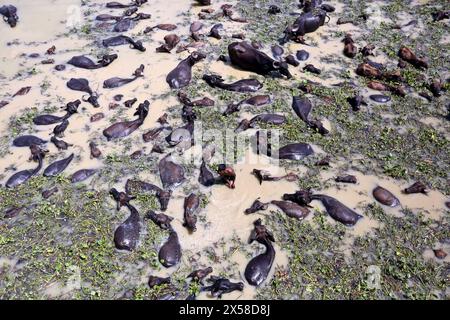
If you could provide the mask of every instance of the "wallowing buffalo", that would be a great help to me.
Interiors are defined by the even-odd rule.
[[[3,15],[3,18],[5,22],[6,22],[13,28],[15,27],[19,18],[17,14],[17,9],[15,6],[11,5],[5,5],[0,7],[0,14]]]
[[[311,11],[301,14],[293,24],[293,25],[286,28],[284,32],[284,36],[279,43],[283,44],[287,43],[290,39],[304,44],[303,36],[308,33],[312,33],[325,24],[325,19],[327,15],[326,11],[320,9],[316,11]]]
[[[250,44],[247,42],[243,41],[241,42],[237,42],[231,43],[228,47],[229,56],[232,63],[233,64],[245,70],[254,72],[260,74],[265,75],[274,74],[272,73],[283,75],[290,79],[292,76],[288,69],[288,64],[285,62],[277,61],[271,58],[266,54],[256,49]]]

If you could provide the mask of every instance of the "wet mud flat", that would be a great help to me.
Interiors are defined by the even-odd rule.
[[[14,29],[2,21],[0,51],[0,296],[4,299],[187,299],[217,299],[214,289],[201,290],[214,282],[207,282],[210,275],[229,280],[235,284],[231,293],[222,293],[221,299],[448,299],[450,234],[448,202],[450,198],[449,96],[448,7],[447,1],[326,1],[312,11],[328,10],[324,25],[300,38],[280,43],[285,31],[307,9],[296,1],[211,1],[210,5],[178,0],[169,7],[161,0],[124,8],[108,8],[105,1],[11,0],[0,5],[16,5],[19,19]],[[263,130],[278,130],[280,146],[307,142],[315,153],[275,164],[269,156],[255,154],[251,147],[235,150],[229,164],[236,176],[233,189],[224,182],[208,186],[200,184],[202,153],[209,171],[219,174],[225,145],[211,134],[192,148],[167,138],[192,118],[206,130],[223,135],[226,130],[250,137]],[[228,46],[243,39],[275,60],[284,61],[291,54],[296,65],[287,67],[292,77],[265,75],[245,70],[219,57],[229,55]],[[314,199],[295,212],[283,210],[283,196],[300,190],[333,198],[361,217],[352,225],[337,222],[323,200]],[[132,251],[117,249],[116,229],[131,216],[134,207],[141,222],[136,243]],[[165,77],[183,60],[192,57],[194,52],[203,54],[192,68],[192,78],[187,87],[171,89]],[[275,253],[264,281],[256,287],[246,279],[247,265],[258,255],[269,255],[272,249]],[[262,85],[254,92],[234,92],[211,84],[204,75],[221,76],[225,85],[247,78]],[[128,180],[141,180],[158,188],[132,191],[132,199],[119,208],[110,190],[124,191]],[[166,188],[160,165],[168,154],[184,170],[184,177]],[[46,141],[44,156],[35,150],[35,158],[30,160],[30,148],[12,145],[14,140],[29,134]],[[182,256],[171,266],[160,258],[161,249],[176,232]],[[184,212],[187,196],[198,195],[195,230],[189,230]],[[6,187],[10,178],[17,172],[36,168],[40,158],[43,169],[22,184]],[[71,110],[68,103],[80,100],[80,104],[67,120],[67,128],[53,129],[65,121],[42,125],[35,122],[52,120],[41,115],[63,116]],[[124,120],[137,127],[127,136],[114,138],[115,130],[103,131]],[[94,94],[69,89],[69,80],[85,78]],[[171,228],[160,228],[147,215],[151,211],[169,216]],[[307,98],[313,107],[307,116],[293,106],[294,97]],[[135,41],[118,46],[105,46],[101,41],[122,34]],[[80,68],[68,61],[84,54],[96,66],[91,69]],[[70,159],[63,171],[42,175],[50,164],[63,159]],[[135,17],[128,30],[116,32],[111,29],[126,17]],[[277,181],[260,181],[253,169],[264,170],[270,177],[286,177]],[[160,190],[172,190],[167,208],[161,210]],[[192,271],[212,267],[203,280],[188,278]],[[418,59],[406,59],[398,58],[402,47],[410,49]],[[418,193],[405,193],[405,189],[419,181],[425,184]],[[264,204],[262,211],[244,213],[257,200]],[[380,76],[361,75],[360,66]],[[116,87],[114,78],[132,79]],[[247,102],[256,95],[270,97],[257,99],[261,104]],[[183,161],[190,155],[197,155],[196,161]],[[97,105],[88,100],[89,96],[97,98]],[[68,145],[53,143],[55,137]],[[365,103],[354,103],[359,95]],[[140,40],[146,51],[138,49]]]

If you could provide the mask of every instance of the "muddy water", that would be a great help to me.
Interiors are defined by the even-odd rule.
[[[171,92],[165,81],[166,76],[189,52],[165,54],[155,52],[155,48],[162,44],[166,31],[155,31],[145,36],[140,34],[145,27],[163,23],[172,23],[179,26],[174,32],[182,37],[182,42],[187,42],[189,22],[194,20],[201,9],[188,1],[176,0],[167,5],[167,1],[157,0],[143,6],[140,11],[153,14],[151,19],[142,21],[126,35],[144,39],[147,51],[142,53],[124,46],[107,49],[96,46],[94,39],[79,35],[84,24],[89,23],[100,13],[116,14],[121,11],[104,9],[100,0],[88,2],[90,14],[81,18],[77,34],[69,23],[79,0],[43,0],[35,1],[20,0],[14,1],[19,11],[20,21],[16,29],[12,29],[1,23],[2,38],[0,44],[0,99],[10,102],[0,112],[0,134],[7,141],[5,154],[0,160],[0,172],[3,184],[13,172],[11,168],[27,169],[35,165],[28,162],[29,149],[11,147],[10,120],[34,106],[41,115],[49,105],[59,111],[66,103],[82,97],[81,93],[67,89],[66,83],[71,77],[88,79],[93,90],[99,92],[100,108],[96,109],[84,102],[77,114],[70,118],[70,124],[63,139],[74,146],[65,152],[59,152],[53,144],[47,144],[51,159],[63,158],[73,151],[77,157],[67,170],[68,175],[80,169],[103,167],[103,159],[91,159],[88,144],[95,140],[104,155],[128,153],[141,149],[148,153],[153,145],[142,143],[141,134],[157,126],[156,120],[170,108],[181,108],[175,96],[164,96]],[[119,282],[132,274],[137,284],[147,282],[149,273],[166,277],[181,267],[191,268],[193,257],[198,267],[212,266],[216,275],[222,272],[230,275],[233,281],[242,281],[245,267],[249,260],[264,250],[258,245],[249,246],[247,242],[255,220],[279,209],[272,206],[264,212],[248,215],[243,213],[256,199],[265,202],[281,198],[284,193],[294,193],[297,189],[297,183],[284,181],[259,183],[251,173],[254,168],[267,170],[275,176],[287,174],[286,170],[271,163],[265,157],[258,157],[249,152],[245,161],[234,165],[237,176],[236,187],[233,191],[225,186],[200,187],[192,181],[177,189],[167,211],[174,219],[173,226],[179,235],[184,254],[182,265],[155,273],[144,265],[129,266],[124,273],[117,274],[115,281]],[[316,191],[335,197],[349,207],[360,212],[364,206],[375,201],[370,191],[378,185],[387,188],[398,197],[403,207],[422,212],[432,220],[442,217],[445,196],[433,190],[427,195],[405,195],[400,191],[409,185],[353,171],[348,171],[359,179],[356,185],[333,184],[330,188]],[[311,58],[292,71],[295,78],[317,81],[327,86],[337,83],[346,61],[342,54],[343,47],[342,36],[329,36],[339,32],[351,33],[355,36],[361,31],[352,24],[337,26],[334,19],[316,32],[305,37]],[[100,132],[118,120],[134,119],[135,108],[127,109],[121,105],[113,111],[109,106],[116,94],[124,94],[123,101],[136,97],[139,103],[146,99],[150,100],[150,112],[142,127],[132,135],[132,150],[120,143],[107,142]],[[41,60],[55,58],[55,64],[65,64],[72,56],[84,54],[94,59],[107,52],[117,53],[119,58],[106,68],[91,71],[69,66],[62,72],[54,71],[54,65],[42,65]],[[188,191],[204,194],[209,201],[199,214],[198,230],[190,235],[183,225],[183,200]],[[254,77],[253,73],[237,69],[218,61],[198,62],[192,72],[212,72],[223,75],[226,80]],[[364,235],[383,225],[365,216],[355,227],[349,228],[343,250],[349,254],[354,237]],[[102,81],[115,76],[128,78],[141,63],[145,66],[144,77],[117,89],[102,89]],[[67,297],[79,287],[74,269],[74,281],[63,284],[56,282],[49,283],[43,290],[48,297]],[[24,134],[33,134],[49,141],[53,126],[32,126]],[[289,254],[275,244],[277,254],[269,279],[277,266],[284,267],[289,264]],[[225,295],[223,299],[249,299],[255,296],[255,289],[246,284],[244,291]],[[226,260],[211,261],[204,251],[209,248],[228,252]],[[300,68],[309,63],[325,71],[327,78],[303,73]],[[148,171],[141,174],[138,178],[160,185],[159,178]],[[240,31],[239,24],[223,22],[226,35]],[[11,97],[22,86],[31,86],[31,92],[24,96]],[[335,178],[338,171],[322,171],[321,182]],[[286,53],[294,54],[306,46],[290,43]],[[90,123],[90,116],[101,111],[106,115],[101,121]],[[401,216],[400,208],[383,207],[386,213]],[[387,20],[375,11],[371,18],[377,23]],[[0,265],[13,266],[16,262],[0,257]],[[306,168],[298,166],[292,171],[300,176],[306,173]],[[95,179],[87,181],[93,189],[103,187]],[[49,56],[44,53],[54,44],[57,54]],[[373,60],[382,63],[387,58],[380,52]],[[127,176],[113,186],[122,190]],[[335,16],[342,12],[343,6],[337,2]],[[332,130],[332,124],[323,118],[324,126]],[[245,247],[245,252],[233,249],[236,244]],[[318,202],[312,202],[319,211],[324,209]],[[30,53],[39,53],[39,58],[29,58]],[[210,30],[210,23],[206,22],[203,31]],[[207,294],[201,293],[200,299],[210,298]],[[222,3],[215,3],[212,7],[217,10]],[[210,39],[212,45],[218,44],[218,40]],[[289,81],[279,80],[284,85],[289,85]],[[432,121],[424,120],[425,124],[434,125]],[[270,47],[262,50],[270,55]],[[106,32],[103,38],[111,36]],[[240,115],[249,118],[251,114]],[[196,170],[193,177],[199,177]],[[223,248],[218,243],[226,243]]]

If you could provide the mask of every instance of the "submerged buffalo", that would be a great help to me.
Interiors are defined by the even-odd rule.
[[[302,120],[311,128],[316,131],[323,135],[330,133],[323,125],[321,121],[316,119],[310,119],[309,116],[312,109],[312,105],[309,99],[305,97],[295,96],[293,98],[292,107],[294,111],[299,117]]]
[[[261,185],[263,181],[279,181],[285,179],[286,181],[293,182],[298,180],[300,178],[296,174],[291,172],[285,175],[281,176],[273,176],[270,172],[263,170],[253,169],[252,173],[258,180]]]
[[[132,251],[136,248],[139,241],[140,230],[141,228],[141,220],[138,212],[136,208],[128,203],[126,203],[127,208],[130,210],[130,214],[128,218],[115,230],[114,237],[114,242],[117,249],[122,250]]]
[[[180,244],[177,232],[173,228],[170,223],[171,223],[172,219],[165,215],[158,215],[150,211],[149,217],[153,222],[165,230],[169,230],[169,236],[167,240],[161,247],[158,253],[158,259],[164,267],[169,268],[178,264],[181,260],[182,253]]]
[[[384,205],[392,207],[397,207],[400,203],[400,202],[397,197],[388,190],[380,186],[378,186],[372,191],[373,195],[376,200]]]
[[[173,162],[170,154],[165,157],[159,162],[159,171],[161,180],[164,188],[166,189],[176,187],[185,181],[185,172],[184,168],[180,165]]]
[[[69,147],[73,145],[68,143],[62,140],[57,139],[56,136],[53,136],[50,140],[57,148],[59,150],[67,150],[68,148]]]
[[[152,288],[166,284],[170,284],[171,282],[171,281],[170,277],[159,277],[151,275],[149,278],[148,283],[149,287]]]
[[[242,120],[239,125],[235,130],[235,132],[241,132],[246,130],[250,128],[255,128],[258,123],[263,123],[275,125],[281,125],[285,123],[287,118],[283,115],[275,114],[260,114],[255,116],[251,119],[250,120],[246,119]]]
[[[132,82],[139,78],[143,77],[143,72],[145,67],[142,63],[134,72],[133,74],[133,78],[123,78],[115,77],[105,80],[103,84],[103,88],[107,88],[109,89],[113,88],[117,88]]]
[[[186,125],[182,126],[174,129],[166,138],[166,140],[171,147],[173,147],[177,146],[180,148],[185,149],[189,149],[192,145],[193,141],[194,127],[194,122],[191,118]]]
[[[203,280],[211,273],[213,272],[213,268],[211,267],[206,267],[208,268],[194,270],[194,271],[189,274],[186,278],[190,278],[194,281],[199,282],[197,283],[203,284]]]
[[[36,125],[47,125],[59,123],[66,121],[74,114],[77,113],[78,108],[81,103],[81,101],[80,100],[76,100],[68,103],[67,104],[65,108],[66,114],[63,116],[48,115],[48,114],[44,115],[40,115],[33,118],[33,123]]]
[[[229,115],[233,113],[238,112],[243,105],[248,105],[257,107],[269,104],[273,101],[269,95],[257,95],[240,101],[237,103],[233,103],[229,104],[223,114],[225,116]]]
[[[214,100],[211,99],[207,97],[204,97],[200,99],[196,100],[192,100],[188,97],[186,93],[179,91],[177,95],[179,100],[183,105],[191,107],[196,107],[194,106],[203,107],[207,107],[214,106],[215,104]]]
[[[200,5],[205,5],[203,6],[207,5],[211,5],[211,0],[196,0],[196,2]]]
[[[115,16],[108,14],[101,14],[97,16],[96,16],[95,20],[98,21],[109,21],[113,20],[117,22],[123,18],[123,16]]]
[[[18,15],[17,14],[17,9],[15,6],[11,5],[5,5],[0,7],[0,14],[2,15],[4,20],[13,28],[16,26],[19,19]]]
[[[116,202],[118,212],[120,209],[120,208],[124,206],[132,200],[133,200],[137,197],[131,196],[127,193],[129,192],[121,192],[117,191],[114,187],[110,190],[110,194]]]
[[[336,199],[332,197],[325,195],[318,194],[316,195],[312,195],[311,198],[313,200],[317,200],[321,201],[325,208],[328,214],[334,219],[342,223],[347,226],[352,226],[356,224],[358,220],[362,218],[363,216],[355,212]]]
[[[257,199],[258,200],[255,200],[249,208],[245,209],[244,213],[247,214],[252,214],[256,212],[266,210],[268,207],[268,203],[264,203]]]
[[[429,190],[425,184],[426,183],[420,182],[422,181],[417,181],[410,186],[404,189],[403,192],[406,194],[410,194],[421,193],[426,194],[430,191]]]
[[[275,205],[283,211],[288,217],[295,218],[301,220],[305,218],[309,213],[309,209],[305,206],[300,206],[299,204],[287,201],[279,201],[273,200],[271,203]]]
[[[278,152],[279,159],[296,160],[300,160],[310,155],[314,154],[314,151],[310,145],[305,143],[293,143],[280,148]]]
[[[190,83],[192,76],[192,67],[198,62],[207,57],[205,54],[198,52],[193,52],[191,55],[179,63],[177,67],[168,74],[166,78],[166,81],[172,89],[177,89],[182,88],[186,86]]]
[[[157,48],[156,49],[157,52],[166,53],[170,53],[173,48],[175,48],[180,41],[181,40],[179,36],[175,34],[169,34],[164,37],[165,44],[164,44]]]
[[[204,186],[209,187],[215,184],[219,180],[218,178],[214,176],[213,172],[208,168],[204,160],[202,163],[200,167],[200,174],[198,180],[198,182]]]
[[[158,254],[158,258],[162,265],[168,268],[176,265],[180,262],[182,253],[181,254],[181,249],[178,237],[178,235],[174,229],[170,229],[170,233],[167,242],[163,244]]]
[[[159,24],[152,27],[148,27],[142,32],[145,34],[149,33],[156,29],[167,31],[172,31],[178,28],[177,27],[177,26],[173,24],[168,24],[162,23],[164,24]]]
[[[47,141],[35,136],[31,135],[22,135],[24,136],[20,136],[14,139],[13,144],[14,146],[19,147],[29,147],[32,145],[41,145],[46,143]]]
[[[152,221],[162,229],[165,230],[170,230],[171,226],[170,224],[173,220],[174,218],[164,214],[164,213],[157,214],[152,210],[151,210],[147,213],[146,217]]]
[[[74,158],[74,154],[72,153],[69,157],[56,161],[49,165],[44,171],[44,176],[49,177],[53,177],[59,174],[64,171],[73,159]]]
[[[214,276],[211,276],[209,280],[207,281],[212,282],[212,285],[201,288],[201,291],[210,291],[211,295],[215,297],[221,298],[223,294],[229,293],[235,291],[243,291],[244,285],[242,282],[234,283],[232,282],[228,279],[223,278]]]
[[[417,57],[413,51],[407,47],[403,46],[399,49],[398,55],[400,58],[416,67],[417,68],[427,69],[428,67],[428,63],[425,58],[421,58]]]
[[[112,1],[114,2],[108,2],[106,5],[107,8],[111,8],[115,9],[135,7],[139,7],[143,4],[147,3],[149,1],[147,0],[134,0],[130,2],[132,3],[127,4],[123,4],[118,2]]]
[[[160,208],[162,211],[166,211],[172,194],[172,190],[164,190],[157,186],[143,181],[135,180],[127,180],[125,188],[126,192],[129,194],[144,192],[150,192],[156,196],[160,204]]]
[[[63,136],[65,131],[69,125],[69,121],[67,119],[65,120],[64,120],[58,125],[53,129],[53,134],[58,137],[59,137]]]
[[[184,221],[183,226],[185,226],[190,232],[194,232],[197,230],[196,226],[197,218],[195,214],[198,209],[200,206],[200,197],[193,193],[191,194],[185,198],[184,205]]]
[[[94,175],[97,171],[96,169],[81,169],[72,174],[71,178],[71,182],[74,183],[80,182],[85,180]]]
[[[150,14],[141,13],[137,13],[134,17],[129,17],[120,19],[114,26],[113,29],[114,32],[125,32],[135,27],[138,21],[151,18]],[[130,12],[127,14],[131,15],[136,12],[134,10]]]
[[[259,74],[266,75],[277,73],[286,76],[289,80],[292,76],[288,69],[288,63],[279,61],[273,59],[266,54],[256,49],[246,41],[241,42],[237,42],[231,43],[228,47],[229,56],[232,64],[237,66],[245,70],[254,72]]]

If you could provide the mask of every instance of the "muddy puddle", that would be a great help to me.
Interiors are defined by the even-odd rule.
[[[137,178],[161,187],[157,164],[168,152],[181,158],[203,151],[197,146],[189,150],[165,148],[162,155],[152,151],[172,129],[183,125],[180,115],[182,106],[176,95],[177,90],[170,90],[165,77],[184,59],[188,58],[195,48],[189,48],[183,52],[159,53],[155,49],[162,45],[167,34],[174,33],[180,36],[181,45],[190,43],[190,25],[206,7],[219,14],[223,1],[215,1],[208,7],[193,5],[194,1],[148,1],[138,11],[151,14],[151,18],[137,22],[135,27],[122,34],[143,41],[147,51],[132,50],[128,45],[106,48],[101,45],[101,40],[117,34],[109,31],[112,25],[94,20],[100,14],[118,15],[125,9],[107,9],[104,1],[57,0],[15,0],[20,19],[16,28],[11,28],[5,23],[0,24],[0,101],[9,102],[0,109],[0,179],[3,186],[15,171],[34,168],[35,164],[29,160],[30,149],[12,146],[13,139],[20,135],[34,135],[48,142],[44,166],[75,153],[75,159],[63,173],[68,176],[81,169],[96,169],[101,173],[83,182],[89,190],[107,190],[113,187],[123,191],[126,179]],[[125,257],[123,270],[111,273],[111,289],[128,281],[129,287],[146,285],[149,275],[165,277],[211,266],[215,275],[223,275],[236,282],[245,282],[244,290],[225,294],[222,299],[254,299],[258,291],[246,282],[243,271],[251,258],[264,252],[264,246],[254,243],[248,244],[254,221],[272,214],[283,214],[281,210],[271,204],[267,210],[247,215],[245,211],[256,200],[267,203],[299,190],[299,181],[258,181],[252,169],[265,170],[275,177],[293,173],[303,180],[309,168],[301,162],[282,165],[265,156],[257,155],[251,150],[238,150],[244,157],[232,166],[236,175],[234,190],[222,184],[206,187],[198,184],[199,162],[187,164],[188,180],[174,190],[166,214],[173,218],[172,225],[179,237],[183,254],[180,264],[171,268],[154,268],[144,262],[128,263],[129,254],[116,251],[117,257]],[[406,195],[403,190],[416,181],[364,174],[356,170],[342,171],[346,164],[340,163],[327,170],[320,170],[318,180],[327,187],[315,188],[314,192],[334,197],[361,215],[368,205],[377,203],[372,194],[374,187],[381,186],[392,192],[401,202],[395,209],[379,204],[387,215],[403,218],[402,208],[410,210],[415,214],[422,213],[426,219],[437,221],[449,213],[445,209],[446,195],[432,188],[427,194]],[[307,79],[330,89],[343,81],[357,77],[351,60],[342,55],[343,38],[347,33],[356,38],[368,31],[353,23],[338,25],[335,18],[345,13],[345,4],[340,1],[332,1],[336,9],[331,20],[316,32],[304,36],[305,44],[290,42],[285,47],[284,55],[295,55],[300,50],[307,49],[310,57],[291,70],[296,84]],[[212,54],[192,67],[192,73],[197,82],[205,72],[221,75],[226,82],[250,78],[265,78],[218,60],[218,48],[232,41],[232,36],[244,31],[245,24],[221,17],[223,39],[204,38],[200,49]],[[86,94],[68,89],[66,83],[72,78],[86,78],[98,96],[99,109],[83,101],[76,114],[69,118],[69,127],[60,138],[69,144],[68,150],[60,150],[50,141],[54,125],[34,125],[31,118],[43,114],[64,115],[63,108],[68,102],[87,98]],[[86,284],[79,269],[72,267],[66,280],[53,279],[39,286],[44,297],[70,299]],[[128,137],[108,142],[101,132],[115,122],[135,119],[136,107],[145,100],[150,102],[149,113],[142,125]],[[368,236],[384,225],[373,217],[364,216],[355,226],[346,228],[342,250],[350,259],[353,242],[357,237]],[[103,173],[117,157],[129,155],[140,149],[148,161],[141,161],[142,170],[121,169],[120,175],[110,180]],[[191,193],[199,194],[204,201],[200,207],[196,232],[191,233],[184,227],[183,206],[185,197]],[[113,53],[119,57],[108,66],[94,70],[77,68],[66,63],[74,56],[85,55],[96,61],[103,55]],[[269,284],[277,268],[289,269],[291,253],[275,242],[276,255],[267,280],[263,283],[262,289]],[[143,76],[119,88],[103,89],[103,82],[112,77],[129,78],[142,63],[144,67]],[[371,14],[366,27],[370,29],[391,21],[373,1],[367,9]],[[199,92],[189,92],[193,98],[210,97],[216,102],[212,110],[222,112],[227,105],[214,95],[214,91],[205,85]],[[141,135],[162,125],[158,121],[165,112],[168,116],[167,130],[153,141],[144,142]],[[443,120],[430,116],[420,120],[423,124],[432,127],[448,138],[448,125],[443,126]],[[19,258],[4,257],[0,251],[0,272],[13,272]],[[355,175],[357,184],[336,183],[333,178],[342,173]],[[310,215],[299,223],[313,223],[314,211],[326,211],[318,201],[313,201]],[[174,31],[156,29],[148,33],[142,32],[148,27],[169,23],[178,26]],[[324,126],[332,135],[339,129],[330,119],[320,116]],[[384,64],[391,63],[385,52],[378,50],[372,61]],[[201,33],[207,34],[217,20],[202,20]],[[122,211],[113,217],[115,229],[129,214]],[[318,76],[301,69],[310,63],[322,71]],[[97,158],[92,158],[90,146],[94,141],[103,154]],[[283,89],[295,89],[291,80],[279,79],[278,84]],[[249,119],[256,114],[241,109],[236,120]],[[317,139],[312,145],[316,155],[326,154]],[[359,91],[366,96],[380,92],[364,87]],[[12,96],[26,85],[31,88],[25,95]],[[127,293],[123,287],[121,292],[108,292],[109,296],[117,298]],[[423,253],[424,260],[435,259],[431,249]],[[126,108],[123,102],[134,98],[138,101],[130,108]],[[149,235],[147,229],[141,232],[141,245]],[[197,299],[213,299],[209,294],[201,292]],[[265,45],[260,50],[271,56],[270,46]],[[399,19],[406,24],[412,17],[405,14]],[[65,65],[65,71],[56,71],[55,65]],[[327,217],[331,226],[339,223]],[[55,49],[54,55],[47,52],[53,45]],[[139,208],[143,216],[148,208]],[[92,116],[98,116],[100,120],[92,121]],[[50,63],[41,63],[49,59],[55,60]],[[414,1],[422,5],[428,1]],[[449,252],[448,244],[442,250]],[[116,95],[123,95],[119,102]],[[361,47],[369,43],[359,42]],[[386,114],[384,119],[393,120]]]

